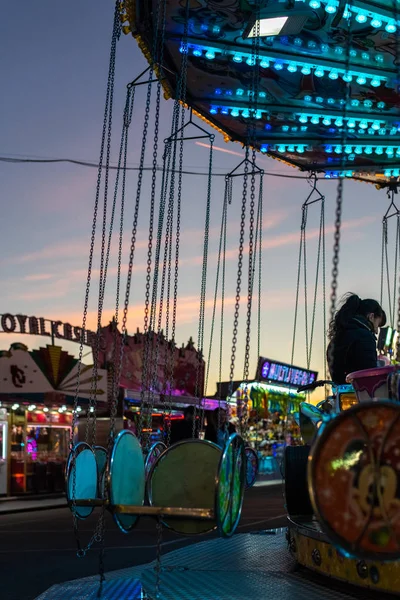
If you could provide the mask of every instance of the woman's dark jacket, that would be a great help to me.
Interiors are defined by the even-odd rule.
[[[205,440],[207,440],[216,444],[218,443],[217,430],[212,424],[208,424],[206,427],[205,432]],[[230,423],[227,423],[227,428],[229,435],[236,433],[236,429],[234,425]]]
[[[376,338],[369,322],[364,316],[357,316],[352,318],[343,330],[339,330],[329,344],[327,351],[327,360],[332,380],[338,384],[342,384],[346,383],[346,375],[353,372],[365,369],[375,368],[377,365],[377,357]]]

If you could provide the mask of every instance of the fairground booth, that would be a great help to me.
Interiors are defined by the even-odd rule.
[[[311,383],[317,379],[317,372],[297,367],[267,358],[259,357],[255,379],[248,382],[233,381],[233,386],[228,382],[221,382],[217,384],[217,393],[215,398],[228,398],[228,402],[231,421],[237,423],[242,412],[243,420],[246,424],[244,433],[247,443],[256,450],[259,458],[260,474],[275,476],[279,473],[280,458],[285,444],[296,445],[301,443],[300,432],[297,422],[300,402],[305,401],[305,394],[297,392],[297,387]]]
[[[79,364],[79,360],[62,348],[63,341],[80,342],[82,329],[66,323],[22,315],[4,314],[0,316],[1,332],[9,335],[1,337],[3,348],[0,353],[0,495],[59,492],[64,490],[64,474],[71,434],[72,410],[77,387],[78,371],[80,375],[78,412],[84,413],[89,400],[93,383],[93,364]],[[97,375],[96,394],[98,405],[107,405],[107,374],[106,370],[98,369]],[[49,343],[44,343],[42,347],[29,351],[26,345],[16,341],[17,334],[40,336],[48,339]],[[85,331],[84,344],[89,347],[89,355],[95,338],[93,332]]]
[[[117,420],[117,429],[129,429],[136,434],[141,420],[152,442],[160,441],[164,438],[167,426],[167,422],[184,418],[184,408],[190,405],[196,405],[199,409],[198,414],[206,418],[207,414],[219,406],[218,399],[203,399],[205,363],[195,348],[192,338],[180,347],[171,347],[162,334],[157,335],[152,332],[144,334],[137,330],[135,334],[126,336],[121,371]],[[108,371],[108,377],[111,382],[114,362],[115,347],[118,355],[122,336],[115,323],[111,323],[102,329],[101,340],[100,365]],[[109,415],[104,413],[98,420],[97,431],[98,443],[104,443],[109,429]],[[157,369],[153,369],[146,386],[142,384],[146,379],[146,350],[149,354],[147,361],[157,361]],[[227,406],[226,401],[222,405]],[[150,342],[147,346],[146,340]]]

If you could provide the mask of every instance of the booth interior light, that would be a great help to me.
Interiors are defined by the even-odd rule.
[[[15,411],[16,410],[18,409],[20,405],[18,403],[14,403],[11,408],[11,409]]]
[[[363,154],[370,155],[374,153],[377,155],[382,155],[385,153],[388,158],[392,158],[396,155],[396,158],[400,158],[400,146],[392,146],[358,145],[350,144],[346,145],[344,149],[340,144],[333,146],[329,144],[325,146],[325,152],[329,154],[333,152],[337,154],[341,154],[344,152],[347,154],[351,154],[353,153],[359,155]]]
[[[34,411],[36,409],[36,405],[33,404],[28,406],[28,411]]]

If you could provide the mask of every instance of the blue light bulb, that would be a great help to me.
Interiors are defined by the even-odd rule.
[[[242,61],[243,60],[241,55],[237,54],[236,53],[233,57],[233,61],[237,63],[241,63]]]
[[[266,123],[265,126],[265,130],[270,131],[272,129],[272,125],[270,123]]]
[[[352,99],[351,102],[351,106],[355,107],[359,106],[360,102],[358,99]]]
[[[193,51],[193,55],[197,57],[201,57],[202,55],[202,50],[199,48],[195,48]]]
[[[375,151],[376,154],[378,155],[382,155],[383,153],[383,148],[382,146],[378,146]]]
[[[363,85],[366,84],[367,80],[365,76],[358,76],[356,81],[359,85]]]
[[[335,99],[333,98],[328,98],[327,103],[331,105],[335,104]]]
[[[374,121],[371,126],[372,129],[376,131],[379,131],[380,127],[380,122],[378,121]]]
[[[383,63],[384,61],[384,56],[381,54],[376,54],[375,57],[376,62]]]
[[[303,115],[302,113],[299,118],[299,122],[304,124],[308,122],[308,118],[307,115]]]
[[[289,126],[287,125],[283,125],[282,127],[282,131],[284,132],[288,132],[289,130]]]
[[[240,88],[239,87],[236,91],[236,95],[239,96],[243,96],[244,92],[244,90]]]
[[[306,132],[308,129],[308,127],[303,125],[304,126],[300,126],[302,127],[300,128],[302,132]]]
[[[335,50],[335,54],[336,53],[340,55],[342,55],[344,51],[343,49],[344,48],[340,46],[336,46]]]
[[[342,152],[342,147],[341,145],[337,145],[336,147],[335,145],[335,153],[337,154],[341,154]]]
[[[398,128],[396,127],[392,127],[390,130],[390,135],[397,135],[398,131]]]
[[[363,52],[361,56],[363,60],[369,60],[370,58],[370,54],[367,52]]]
[[[339,76],[337,70],[332,70],[329,74],[329,78],[332,80],[337,80]]]
[[[259,110],[257,110],[255,114],[255,118],[257,119],[261,119],[262,117],[262,112]]]
[[[349,83],[351,82],[353,78],[351,74],[349,73],[345,73],[342,78],[343,78],[343,81],[347,82],[345,83]]]
[[[285,152],[286,146],[281,144],[281,145],[278,146],[278,152],[283,153]]]
[[[211,50],[208,50],[205,55],[205,57],[209,60],[213,60],[215,57],[215,52]]]
[[[371,128],[369,128],[368,127],[367,132],[369,135],[373,135],[375,134],[375,130]]]
[[[366,23],[368,19],[367,14],[363,12],[359,12],[356,17],[356,21],[361,24],[362,24]]]
[[[303,66],[301,70],[301,73],[304,75],[310,75],[311,73],[311,68],[308,66]]]
[[[292,132],[296,132],[298,131],[298,127],[296,126],[292,126],[291,129]]]
[[[297,152],[301,154],[304,153],[305,149],[304,145],[300,145],[298,146],[297,147]]]
[[[347,124],[350,129],[351,127],[351,129],[356,127],[356,121],[353,119],[349,119]]]
[[[298,72],[297,71],[297,65],[294,63],[289,63],[289,64],[287,68],[288,71],[292,73]]]
[[[394,149],[390,147],[388,147],[386,151],[387,156],[390,158],[392,158],[394,155]]]
[[[184,54],[187,53],[188,49],[186,44],[181,44],[179,49],[180,53]]]
[[[274,67],[277,70],[282,70],[283,68],[283,63],[281,62],[275,62]]]
[[[323,97],[317,96],[315,100],[318,103],[322,104],[324,101]]]
[[[268,145],[264,144],[262,144],[260,149],[262,153],[266,153],[268,150]]]
[[[259,92],[259,97],[262,98],[266,98],[267,95],[266,92],[262,91]]]
[[[332,145],[326,145],[325,149],[326,153],[332,153],[333,149]]]
[[[312,101],[312,97],[309,95],[305,95],[304,97],[304,101],[306,102],[310,102]]]
[[[309,4],[310,8],[314,9],[315,10],[319,9],[321,5],[321,2],[318,0],[310,0]]]
[[[387,178],[391,177],[392,173],[392,171],[387,169],[384,173],[385,177],[389,177]]]
[[[368,146],[365,148],[365,152],[367,155],[371,155],[373,151],[373,150],[372,146]]]
[[[368,122],[366,120],[362,120],[360,123],[360,128],[363,129],[367,129],[368,127]]]
[[[378,109],[384,109],[386,105],[385,106],[385,102],[382,102],[382,101],[378,103],[377,106]]]
[[[325,11],[329,14],[335,14],[337,10],[337,9],[336,5],[331,2],[327,2],[329,3],[325,6]]]
[[[342,127],[343,125],[343,118],[340,117],[336,119],[335,124],[338,127]]]
[[[234,117],[239,117],[239,110],[236,108],[235,108],[231,110],[231,116]]]
[[[230,114],[229,113],[229,109],[226,107],[222,107],[221,110],[221,114],[226,115]]]
[[[370,100],[365,100],[363,103],[363,105],[367,108],[372,108],[373,104],[374,103]]]
[[[396,23],[393,21],[388,23],[385,28],[386,32],[391,33],[395,33],[397,30]]]
[[[360,155],[362,154],[363,150],[362,146],[356,146],[354,150],[355,154]]]
[[[329,46],[326,44],[321,44],[321,50],[323,53],[327,53],[329,50]]]
[[[303,43],[302,39],[297,37],[294,41],[294,45],[298,46],[296,47],[300,47],[304,44]]]
[[[250,66],[254,66],[256,64],[256,60],[254,56],[251,56],[246,59],[246,64]]]
[[[318,125],[319,123],[319,117],[315,115],[311,117],[311,123],[315,125]]]
[[[349,55],[353,58],[355,58],[357,55],[357,51],[353,49],[351,51],[350,49]]]
[[[373,28],[379,29],[382,25],[382,20],[376,16],[374,16],[374,17],[371,21],[371,23],[370,23]]]
[[[331,118],[327,117],[326,116],[323,120],[323,124],[326,126],[330,126],[331,124]]]
[[[260,67],[265,69],[270,67],[270,64],[268,60],[264,59],[263,58],[260,62]]]
[[[351,171],[346,171],[345,176],[349,178],[351,178],[353,176],[353,172]]]
[[[210,110],[210,114],[217,114],[218,112],[218,111],[217,107],[213,106],[211,106]]]
[[[371,86],[375,87],[379,87],[381,84],[381,80],[379,78],[375,77],[371,80]]]
[[[216,34],[220,33],[220,28],[221,30],[220,26],[217,25],[213,25],[212,28],[212,33]]]
[[[293,152],[291,153],[295,152],[295,148],[294,145],[289,145],[288,148],[288,152]]]
[[[379,131],[379,135],[383,135],[382,136],[386,135],[386,128],[380,128]]]
[[[325,75],[324,71],[321,67],[317,67],[314,73],[316,77],[321,78]]]
[[[227,91],[225,92],[227,96],[232,96],[233,94],[232,90],[228,89],[229,90],[225,90]]]
[[[400,173],[400,170],[399,169],[395,169],[394,171],[393,169],[393,176],[395,177],[399,177]],[[396,153],[396,156],[398,156],[398,153]]]
[[[248,109],[244,109],[242,112],[242,117],[245,118],[249,118],[250,114]]]
[[[345,153],[347,154],[351,154],[352,152],[352,147],[347,145],[344,150]]]
[[[217,95],[221,95],[222,94],[222,90],[219,88],[218,87],[215,91],[216,96]]]

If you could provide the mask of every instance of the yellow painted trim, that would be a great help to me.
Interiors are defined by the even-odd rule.
[[[290,527],[289,532],[291,537],[295,543],[295,552],[292,546],[290,551],[298,563],[314,571],[333,578],[356,585],[360,587],[383,591],[398,595],[400,595],[400,561],[393,562],[367,561],[362,561],[355,559],[347,558],[339,554],[335,547],[329,543],[316,540],[301,533]],[[368,576],[365,578],[360,577],[357,567],[361,562],[365,563],[367,570]],[[312,558],[312,554],[315,549],[320,553],[321,561],[321,565],[317,566]],[[375,583],[371,580],[371,567],[377,570],[379,577],[379,581]]]

